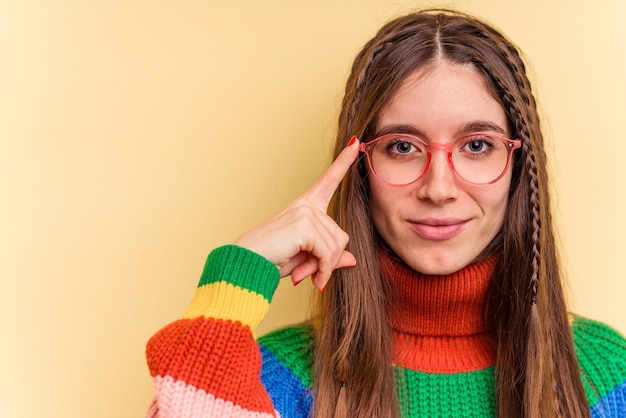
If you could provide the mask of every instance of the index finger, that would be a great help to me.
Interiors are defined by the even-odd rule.
[[[318,180],[305,194],[313,203],[319,209],[325,212],[335,191],[350,168],[356,160],[359,153],[359,148],[360,142],[354,135],[348,144],[337,157],[334,161]]]

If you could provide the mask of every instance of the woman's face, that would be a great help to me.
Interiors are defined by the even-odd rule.
[[[433,152],[430,168],[420,180],[407,186],[392,187],[382,182],[370,172],[369,179],[371,209],[376,229],[393,251],[415,270],[427,274],[448,274],[459,270],[474,261],[501,229],[506,211],[508,194],[511,181],[511,166],[499,181],[488,185],[472,185],[458,178],[448,164],[446,151],[440,149]],[[425,71],[419,70],[407,78],[389,103],[377,117],[376,132],[398,132],[411,133],[429,143],[450,143],[463,134],[479,131],[487,131],[510,137],[507,118],[501,105],[490,95],[478,70],[472,65],[453,64],[444,60]]]

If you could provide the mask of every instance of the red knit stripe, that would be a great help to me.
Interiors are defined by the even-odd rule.
[[[257,344],[249,328],[235,322],[200,317],[193,319],[182,319],[174,322],[162,329],[151,338],[147,346],[147,361],[152,376],[171,376],[174,381],[182,380],[187,384],[225,400],[230,401],[248,410],[271,413],[274,411],[271,401],[259,379],[261,363],[261,359]]]
[[[487,335],[481,334],[473,336],[451,337],[426,337],[394,332],[395,355],[394,362],[398,365],[413,370],[431,373],[443,373],[448,374],[466,372],[484,369],[495,364],[496,353]]]

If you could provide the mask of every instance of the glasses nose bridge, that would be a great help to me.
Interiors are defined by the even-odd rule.
[[[456,175],[456,171],[454,167],[452,156],[453,148],[455,144],[454,142],[442,143],[438,143],[432,142],[427,144],[427,148],[429,156],[429,162],[425,169],[424,174],[429,171],[433,161],[434,160],[433,156],[433,152],[441,150],[446,152],[446,158],[447,164],[453,173]]]
[[[427,145],[428,149],[431,154],[435,151],[440,150],[444,150],[448,153],[446,154],[451,154],[453,150],[454,144],[453,142],[445,143],[436,143],[432,142]]]

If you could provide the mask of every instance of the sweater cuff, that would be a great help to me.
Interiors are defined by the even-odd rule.
[[[225,245],[214,250],[210,253],[193,299],[186,313],[185,318],[203,317],[241,322],[245,326],[249,326],[252,332],[264,318],[280,279],[280,274],[275,265],[260,255],[244,248],[234,245]]]

